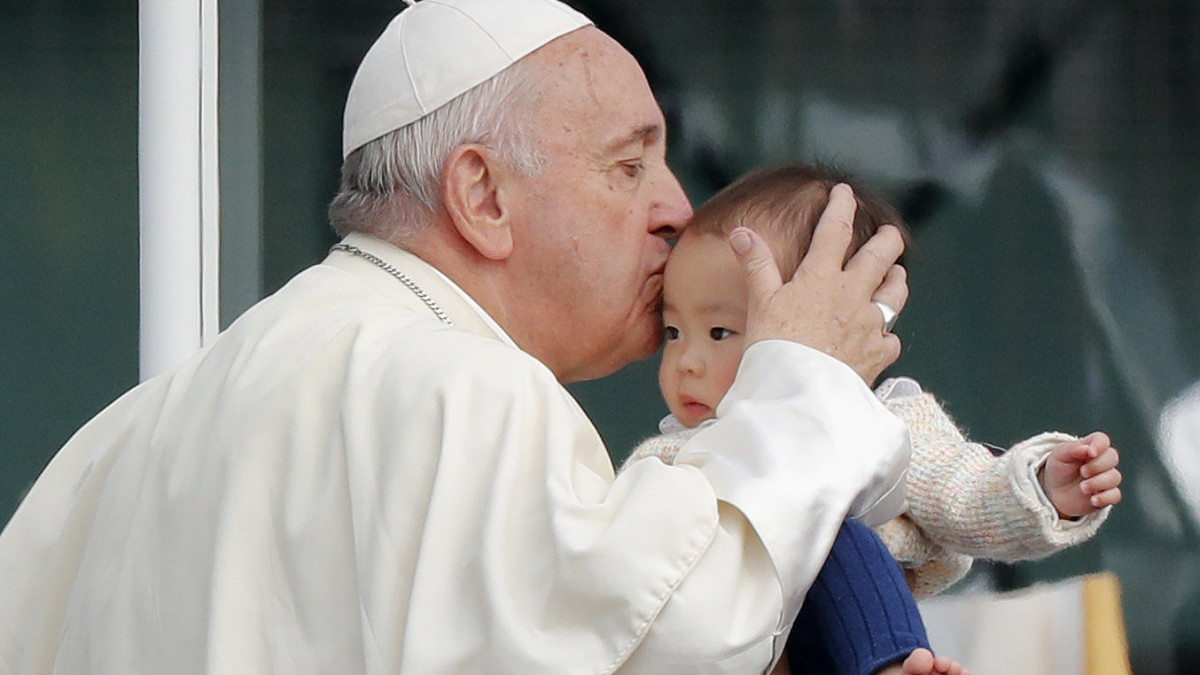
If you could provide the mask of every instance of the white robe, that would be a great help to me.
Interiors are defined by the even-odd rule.
[[[608,673],[751,673],[768,668],[847,511],[895,510],[907,454],[907,433],[846,365],[799,345],[773,341],[752,346],[717,423],[685,446],[675,467],[647,461],[615,478],[608,454],[586,415],[545,366],[514,346],[453,284],[414,256],[367,237],[352,235],[348,241],[404,269],[455,322],[448,328],[398,280],[360,258],[338,251],[247,312],[214,343],[177,369],[134,388],[81,428],[53,459],[0,537],[0,673]]]

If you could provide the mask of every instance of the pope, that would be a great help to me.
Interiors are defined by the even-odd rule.
[[[562,384],[602,376],[654,352],[662,341],[658,309],[669,242],[688,225],[692,208],[667,164],[665,120],[635,59],[585,17],[555,0],[423,0],[400,12],[365,55],[345,103],[343,180],[329,212],[342,240],[327,257],[246,312],[215,341],[176,369],[128,391],[79,430],[52,460],[0,536],[0,671],[7,673],[443,673],[763,673],[777,658],[802,600],[846,515],[899,511],[908,432],[864,386],[900,354],[872,299],[902,309],[908,290],[893,264],[903,248],[899,235],[886,227],[842,268],[854,199],[833,199],[814,235],[813,250],[792,280],[782,284],[764,241],[733,241],[754,293],[744,361],[715,424],[686,443],[673,466],[648,461],[617,476],[595,428]]]

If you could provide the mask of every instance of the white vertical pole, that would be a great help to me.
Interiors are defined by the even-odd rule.
[[[201,231],[201,343],[207,346],[215,339],[220,329],[220,235],[220,160],[218,119],[219,115],[219,57],[218,0],[200,0],[201,16],[201,210],[202,214]]]
[[[143,380],[174,367],[215,336],[218,318],[218,217],[216,0],[141,0],[139,6],[139,189],[141,295],[140,302],[140,372]]]

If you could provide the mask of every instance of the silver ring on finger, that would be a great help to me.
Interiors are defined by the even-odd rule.
[[[883,321],[882,333],[891,333],[898,319],[898,312],[892,307],[883,301],[877,300],[871,300],[879,309],[882,315]]]

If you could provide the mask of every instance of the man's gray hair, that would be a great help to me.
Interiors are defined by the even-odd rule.
[[[522,174],[534,175],[542,168],[544,160],[536,139],[529,129],[533,98],[537,93],[533,79],[527,74],[526,59],[521,60],[422,118],[370,142],[350,154],[344,161],[339,192],[329,206],[330,222],[340,237],[352,232],[362,232],[396,243],[416,233],[440,207],[441,174],[446,160],[454,149],[464,144],[477,143],[490,147]]]

